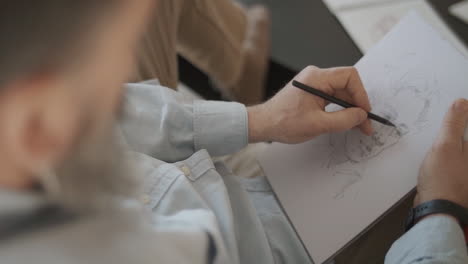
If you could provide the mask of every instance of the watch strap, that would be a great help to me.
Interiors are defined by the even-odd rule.
[[[432,200],[421,204],[411,209],[405,225],[407,231],[413,227],[419,220],[426,216],[436,214],[445,214],[450,215],[456,218],[459,222],[462,228],[468,226],[468,209],[451,201],[439,199],[437,200]]]

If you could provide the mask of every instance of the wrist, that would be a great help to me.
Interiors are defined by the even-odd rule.
[[[269,141],[273,141],[272,130],[273,132],[271,119],[269,116],[269,112],[265,104],[261,104],[247,108],[248,116],[248,125],[249,139],[249,143],[253,143]]]
[[[420,204],[411,209],[406,221],[406,232],[410,229],[417,223],[423,220],[431,217],[442,216],[448,216],[453,218],[459,223],[461,227],[465,228],[468,224],[468,209],[460,205],[448,200],[437,199],[435,200],[427,201]]]

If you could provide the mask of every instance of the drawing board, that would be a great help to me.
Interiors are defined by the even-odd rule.
[[[274,143],[260,155],[260,163],[286,213],[315,263],[323,263],[330,259],[412,190],[416,185],[419,166],[437,134],[445,113],[449,106],[456,98],[463,97],[468,98],[468,60],[448,42],[444,39],[416,13],[412,13],[406,17],[375,47],[363,58],[356,65],[369,95],[374,112],[389,119],[398,126],[398,130],[372,122],[376,131],[371,137],[362,135],[358,130],[322,136],[303,144],[293,145]],[[337,111],[339,107],[332,105],[327,111]]]

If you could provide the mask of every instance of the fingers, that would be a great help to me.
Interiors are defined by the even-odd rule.
[[[336,95],[341,98],[349,101],[369,112],[371,111],[370,102],[368,96],[358,72],[355,67],[342,67],[338,68],[327,69],[334,75],[330,78],[330,82],[333,89],[337,90]],[[373,131],[372,125],[370,120],[367,120],[359,126],[362,132],[367,135],[371,135]]]
[[[309,66],[300,73],[296,78],[300,81],[302,81],[316,88],[321,89],[325,92],[356,105],[369,113],[371,109],[369,98],[357,71],[355,67],[342,67],[325,69],[321,69],[313,66]],[[363,133],[369,135],[373,133],[372,125],[370,120],[366,120],[365,122],[360,122],[360,128]],[[356,126],[356,123],[351,126],[348,125],[348,129]],[[349,124],[353,120],[347,120],[345,124]]]
[[[468,121],[468,101],[464,99],[457,99],[452,105],[448,111],[443,122],[442,128],[438,139],[440,144],[441,143],[453,146],[461,147],[463,146],[465,129]]]
[[[372,120],[368,119],[359,126],[362,132],[367,135],[372,135],[373,131],[374,131],[372,125],[371,121]],[[345,92],[344,91],[340,91],[335,95],[339,98],[349,102],[354,102],[353,98],[351,98],[351,96]]]
[[[373,134],[374,130],[372,126],[371,121],[370,119],[366,119],[359,127],[361,131],[365,134],[369,136]]]
[[[363,109],[359,108],[348,108],[340,111],[324,113],[324,127],[325,133],[334,132],[339,132],[348,130],[357,126],[361,124],[367,120],[367,113]]]
[[[326,70],[330,76],[328,79],[331,87],[338,92],[342,91],[347,93],[352,99],[353,103],[367,111],[371,111],[370,102],[366,91],[360,78],[358,71],[353,67],[341,67],[337,68],[324,69]]]

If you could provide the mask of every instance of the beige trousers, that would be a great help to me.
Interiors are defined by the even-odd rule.
[[[243,7],[231,0],[159,0],[146,33],[143,40],[139,55],[138,69],[134,81],[139,81],[157,78],[162,85],[176,89],[178,82],[178,72],[177,57],[178,53],[188,60],[199,69],[203,71],[213,79],[226,84],[232,84],[241,73],[243,62],[243,51],[242,46],[246,35],[247,21],[246,13]]]

